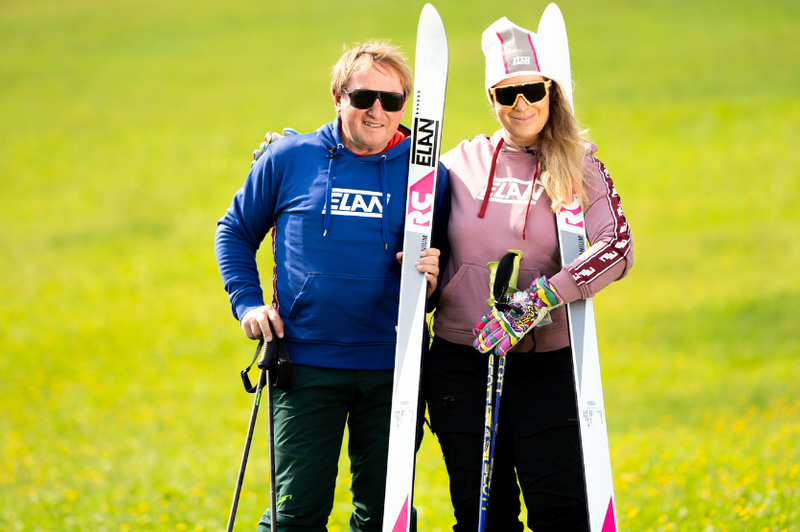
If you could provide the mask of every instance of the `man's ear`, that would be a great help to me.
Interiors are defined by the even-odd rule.
[[[334,89],[330,89],[334,100],[334,104],[337,116],[340,116],[341,110],[341,93],[337,93]]]

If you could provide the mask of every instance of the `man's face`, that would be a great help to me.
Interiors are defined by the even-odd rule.
[[[383,110],[379,99],[375,100],[369,109],[357,109],[351,105],[350,98],[347,94],[334,94],[335,107],[341,119],[343,144],[349,149],[360,155],[373,155],[381,152],[391,140],[399,125],[405,110],[405,103],[402,109],[396,112],[387,112]],[[351,78],[345,89],[351,92],[357,89],[363,89],[403,93],[403,86],[397,73],[390,67],[374,62],[370,67],[356,72]]]

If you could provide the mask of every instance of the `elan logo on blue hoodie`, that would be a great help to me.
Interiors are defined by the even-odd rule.
[[[382,193],[365,190],[360,190],[340,188],[333,188],[331,199],[331,215],[337,215],[354,216],[376,218],[381,218],[383,211],[381,199]],[[391,198],[391,194],[387,194],[387,204]],[[324,207],[321,214],[325,214],[326,210]]]

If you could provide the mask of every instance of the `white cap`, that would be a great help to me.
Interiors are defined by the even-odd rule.
[[[540,21],[537,34],[515,25],[504,16],[486,29],[482,36],[482,47],[486,60],[485,87],[489,98],[488,89],[505,79],[523,75],[537,75],[556,81],[573,110],[572,91],[568,43],[562,15],[557,6],[552,3],[546,8]]]

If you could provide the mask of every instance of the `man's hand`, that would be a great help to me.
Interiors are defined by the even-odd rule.
[[[417,270],[425,274],[425,278],[427,282],[427,297],[430,297],[436,289],[438,282],[440,249],[435,248],[429,248],[422,251],[419,259],[414,262]],[[398,262],[402,263],[403,256],[403,252],[397,252],[397,258]]]
[[[282,131],[283,135],[270,131],[265,134],[264,140],[258,148],[253,151],[252,155],[253,161],[251,164],[251,168],[266,150],[269,145],[279,140],[285,136],[298,134],[300,133],[291,128],[284,128]]]
[[[477,323],[473,329],[476,338],[473,343],[474,348],[483,353],[493,351],[502,357],[533,328],[547,316],[551,310],[564,304],[563,300],[544,275],[543,276],[536,279],[529,289],[515,293],[501,302],[497,302],[490,312]]]
[[[249,310],[243,317],[240,322],[241,327],[247,337],[252,340],[264,338],[267,343],[273,340],[269,325],[270,321],[271,322],[277,336],[282,339],[284,332],[284,326],[277,310],[271,304]]]

